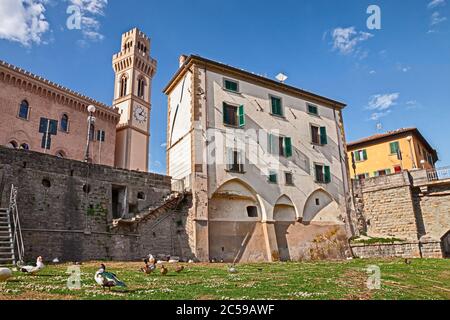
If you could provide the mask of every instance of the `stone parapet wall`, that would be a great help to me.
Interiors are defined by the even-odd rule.
[[[351,247],[354,257],[367,259],[378,258],[443,258],[441,244],[440,242],[428,242],[424,243],[416,242],[409,242],[405,243],[385,244],[363,245],[351,245]]]

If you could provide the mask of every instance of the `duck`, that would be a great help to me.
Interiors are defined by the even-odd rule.
[[[144,259],[145,266],[141,268],[141,271],[147,274],[151,274],[156,269],[156,265],[153,263],[149,263],[149,261],[148,259]]]
[[[105,264],[101,264],[100,268],[96,273],[94,278],[97,283],[98,284],[103,287],[103,289],[107,287],[110,291],[112,287],[126,287],[126,284],[118,279],[116,275],[112,273],[108,272],[106,272],[106,268]]]
[[[29,273],[33,275],[37,274],[38,273],[43,269],[45,268],[45,264],[44,266],[42,255],[37,258],[36,266],[19,266],[21,272],[25,273]]]
[[[152,254],[149,254],[148,257],[148,261],[149,263],[154,265],[157,262],[155,258]]]
[[[184,271],[184,266],[177,266],[176,271],[175,269],[176,273],[182,273],[180,272]]]
[[[0,282],[5,282],[13,276],[12,271],[8,268],[0,268]]]
[[[168,273],[168,269],[163,265],[161,265],[161,269],[160,272],[162,276],[166,276]]]

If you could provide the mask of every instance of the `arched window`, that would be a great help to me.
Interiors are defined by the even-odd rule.
[[[59,151],[55,154],[57,156],[55,157],[62,158],[66,158],[66,155],[64,151],[61,150]]]
[[[123,75],[121,79],[120,86],[120,91],[119,96],[122,97],[126,96],[127,92],[127,85],[128,79],[126,75]]]
[[[144,98],[145,94],[145,85],[146,87],[145,80],[143,78],[139,78],[138,81],[138,94],[137,92],[138,97],[143,98]]]
[[[20,145],[20,149],[25,150],[30,150],[30,148],[28,144],[27,143],[23,143]]]
[[[20,105],[19,112],[19,118],[23,119],[28,120],[29,116],[29,103],[25,100],[23,100]]]
[[[61,118],[60,127],[61,131],[66,132],[68,132],[69,128],[69,118],[67,114],[63,114]]]
[[[16,141],[10,141],[6,146],[7,148],[16,149],[17,149],[18,145]]]

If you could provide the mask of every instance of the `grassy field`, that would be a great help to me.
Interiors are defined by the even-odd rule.
[[[338,262],[289,263],[237,265],[238,274],[229,274],[225,264],[186,264],[186,270],[179,274],[174,272],[175,265],[166,265],[169,269],[169,274],[164,277],[159,274],[145,275],[136,271],[142,265],[138,263],[107,263],[108,270],[114,273],[129,286],[124,290],[115,288],[111,292],[105,291],[95,283],[93,277],[99,263],[87,263],[81,266],[81,290],[71,290],[67,289],[67,265],[49,266],[36,276],[15,273],[13,278],[5,284],[0,284],[0,300],[9,299],[84,299],[93,300],[113,299],[152,300],[178,300],[239,299],[250,300],[255,299],[312,300],[335,299],[367,300],[374,299],[433,299],[450,300],[450,260],[413,260],[411,265],[405,264],[404,260],[357,260]],[[380,290],[369,290],[366,285],[368,276],[366,269],[371,265],[380,266],[382,279]]]

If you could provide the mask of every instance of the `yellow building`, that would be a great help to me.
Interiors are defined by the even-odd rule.
[[[352,179],[363,179],[398,173],[404,170],[425,169],[432,169],[438,160],[437,152],[431,146],[416,128],[405,128],[383,134],[379,134],[350,143],[347,146],[350,172]]]

